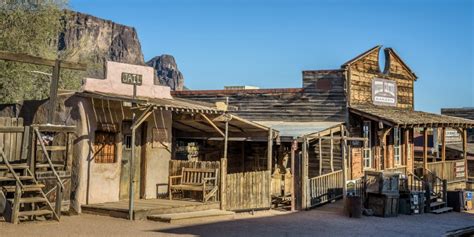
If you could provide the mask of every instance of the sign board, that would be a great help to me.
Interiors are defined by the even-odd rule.
[[[136,85],[142,85],[142,76],[141,74],[137,74],[122,72],[121,77],[121,82],[125,84]]]
[[[373,104],[377,105],[392,106],[396,106],[397,104],[397,86],[395,81],[384,79],[378,78],[374,78],[372,81],[372,98]]]
[[[453,129],[447,129],[446,132],[446,144],[453,144],[462,143],[462,139],[461,134],[459,134],[457,130]]]
[[[455,176],[456,178],[460,178],[465,177],[465,169],[464,162],[456,162],[455,165]]]

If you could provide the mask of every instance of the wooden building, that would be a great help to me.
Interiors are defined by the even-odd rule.
[[[466,151],[467,130],[474,126],[474,121],[450,116],[429,113],[415,110],[414,101],[414,85],[418,77],[392,48],[384,48],[385,65],[380,67],[379,56],[382,46],[375,46],[343,64],[339,69],[327,70],[311,70],[303,71],[302,88],[231,90],[176,91],[171,93],[177,97],[208,102],[224,101],[227,97],[231,105],[238,107],[233,113],[253,121],[294,122],[340,122],[344,124],[343,135],[328,137],[336,138],[343,148],[338,159],[347,159],[346,179],[359,179],[367,171],[394,171],[407,175],[420,177],[427,173],[456,184],[449,187],[462,187],[467,177],[466,156],[455,162],[446,162],[446,142],[440,143],[440,161],[428,159],[428,131],[439,130],[442,138],[450,128],[459,131],[463,138],[464,155]],[[305,166],[300,170],[302,175],[301,182],[304,187],[307,181],[306,174],[317,174],[321,179],[331,176],[327,169],[306,165],[307,157],[312,152],[304,152],[300,144],[301,160]],[[415,129],[421,129],[424,138],[421,159],[415,160],[414,137]],[[305,190],[302,195],[303,208],[312,206],[309,196],[310,190]],[[325,187],[323,193],[327,196],[331,187]],[[313,129],[309,126],[304,134],[310,134]],[[423,172],[415,174],[416,167],[422,168]],[[308,137],[303,135],[299,141],[307,141]],[[320,159],[324,164],[325,151]],[[327,184],[329,180],[319,182]],[[344,186],[337,183],[337,187]]]

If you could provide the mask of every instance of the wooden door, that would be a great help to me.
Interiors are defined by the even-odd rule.
[[[130,165],[132,146],[131,142],[132,138],[131,125],[131,121],[124,121],[122,124],[122,147],[121,170],[120,183],[119,200],[129,199],[130,175]],[[140,183],[141,175],[140,177],[141,165],[141,128],[139,127],[136,131],[135,152],[135,156],[133,160],[135,169],[134,176],[134,198],[139,200],[140,194]]]

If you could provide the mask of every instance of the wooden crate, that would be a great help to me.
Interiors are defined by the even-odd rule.
[[[399,195],[391,194],[387,194],[369,193],[368,196],[368,209],[372,209],[373,211],[375,216],[386,217],[394,217],[398,216],[399,202]]]

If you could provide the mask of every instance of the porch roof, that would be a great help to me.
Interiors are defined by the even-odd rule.
[[[325,121],[311,122],[298,122],[276,121],[256,121],[256,122],[265,126],[270,127],[275,130],[278,130],[280,137],[288,137],[295,138],[302,137],[306,135],[309,135],[324,131],[334,127],[336,127],[342,124],[342,122],[329,122]]]
[[[203,113],[210,114],[222,114],[224,111],[218,108],[214,105],[209,103],[199,102],[178,98],[169,99],[165,98],[155,98],[137,97],[135,100],[136,103],[143,106],[152,105],[161,110],[167,110],[179,112]],[[85,91],[76,93],[80,96],[101,99],[119,101],[129,102],[133,102],[132,96],[128,96],[106,93],[98,92]]]
[[[442,115],[425,112],[399,108],[383,106],[367,105],[356,105],[349,108],[352,113],[377,121],[382,122],[390,126],[413,127],[441,127],[464,128],[474,127],[474,120],[470,120],[461,118]]]

